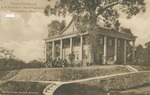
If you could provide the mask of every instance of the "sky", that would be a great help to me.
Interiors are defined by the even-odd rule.
[[[47,38],[48,31],[47,30],[47,24],[48,24],[53,20],[58,19],[56,20],[61,20],[65,18],[61,17],[51,16],[49,17],[45,16],[43,12],[44,7],[48,4],[47,0],[0,0],[0,47],[4,47],[9,49],[14,50],[14,54],[15,54],[17,58],[21,59],[26,62],[39,59],[44,59],[44,38]],[[132,30],[132,33],[138,37],[136,41],[136,45],[140,44],[145,45],[143,44],[149,41],[150,41],[150,33],[149,29],[150,25],[150,0],[145,0],[147,9],[145,13],[143,14],[139,14],[135,16],[130,19],[126,19],[125,15],[121,15],[120,18],[121,25]],[[13,12],[14,10],[16,11],[16,6],[19,7],[17,10],[22,10],[28,11],[30,10],[35,12],[29,12],[25,13],[21,12]],[[66,19],[68,23],[71,18],[66,16],[65,21]],[[52,0],[53,1],[49,2],[51,5],[55,2]],[[29,4],[27,5],[28,1],[30,4],[31,8],[29,8]],[[6,8],[4,7],[9,7],[10,8]]]

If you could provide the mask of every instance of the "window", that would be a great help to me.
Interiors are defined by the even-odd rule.
[[[64,41],[63,39],[63,47],[66,48],[70,47],[70,40],[69,39],[65,39]]]
[[[118,47],[121,47],[121,43],[119,39],[118,42]]]
[[[86,35],[87,36],[83,36],[83,45],[87,45],[88,43],[88,36]]]
[[[100,38],[100,44],[103,44],[103,38]]]
[[[74,37],[76,38],[73,38],[72,42],[73,40],[72,44],[73,42],[73,46],[79,46],[80,44],[80,38],[79,37]]]
[[[61,45],[57,44],[55,46],[55,57],[59,57],[60,55],[60,46]]]
[[[112,39],[109,39],[108,42],[108,46],[112,46]]]

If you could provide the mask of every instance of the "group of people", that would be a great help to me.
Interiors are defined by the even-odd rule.
[[[51,59],[53,58],[49,58],[46,62],[46,67],[67,67],[68,65],[68,63],[66,59],[63,60],[58,57],[59,58]]]

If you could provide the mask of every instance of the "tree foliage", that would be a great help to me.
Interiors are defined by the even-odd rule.
[[[48,23],[48,37],[51,37],[56,35],[62,31],[65,27],[65,21],[64,20],[61,22],[60,22],[56,20],[52,21],[49,25]]]
[[[67,14],[68,13],[73,14],[71,15],[75,16],[73,15],[82,16],[84,20],[85,18],[90,22],[97,22],[98,20],[103,18],[103,20],[106,24],[109,23],[109,24],[113,22],[113,24],[118,23],[118,19],[115,19],[119,17],[119,10],[120,10],[126,14],[127,14],[127,18],[131,18],[134,14],[135,15],[140,12],[145,12],[145,5],[144,0],[57,0],[54,7],[49,6],[51,5],[46,6],[45,11],[45,15],[49,16],[50,14],[61,15],[63,16]]]
[[[15,57],[15,55],[13,53],[15,52],[12,50],[10,50],[3,47],[0,47],[0,53],[2,58],[14,59]]]
[[[119,18],[120,12],[121,11],[126,14],[127,14],[127,18],[130,18],[135,15],[141,12],[145,12],[145,5],[144,0],[57,0],[54,7],[47,5],[44,12],[46,16],[48,16],[52,14],[60,16],[64,16],[68,14],[70,14],[74,17],[78,17],[79,18],[78,22],[82,25],[80,26],[85,27],[80,29],[84,31],[87,31],[83,29],[86,28],[90,35],[90,40],[89,38],[91,45],[90,43],[91,49],[91,56],[93,60],[91,60],[95,63],[97,63],[99,59],[98,60],[100,53],[99,55],[98,48],[100,44],[99,43],[99,36],[96,31],[100,31],[99,28],[98,22],[102,21],[106,24],[103,26],[110,28],[119,29],[120,25],[118,18]]]
[[[135,54],[136,64],[143,65],[150,65],[150,42],[146,42],[148,43],[145,43],[145,49],[142,45],[138,45],[136,48]]]

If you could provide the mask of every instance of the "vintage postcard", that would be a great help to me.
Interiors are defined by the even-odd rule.
[[[150,24],[150,0],[0,0],[0,95],[150,95],[150,34],[149,30]]]

